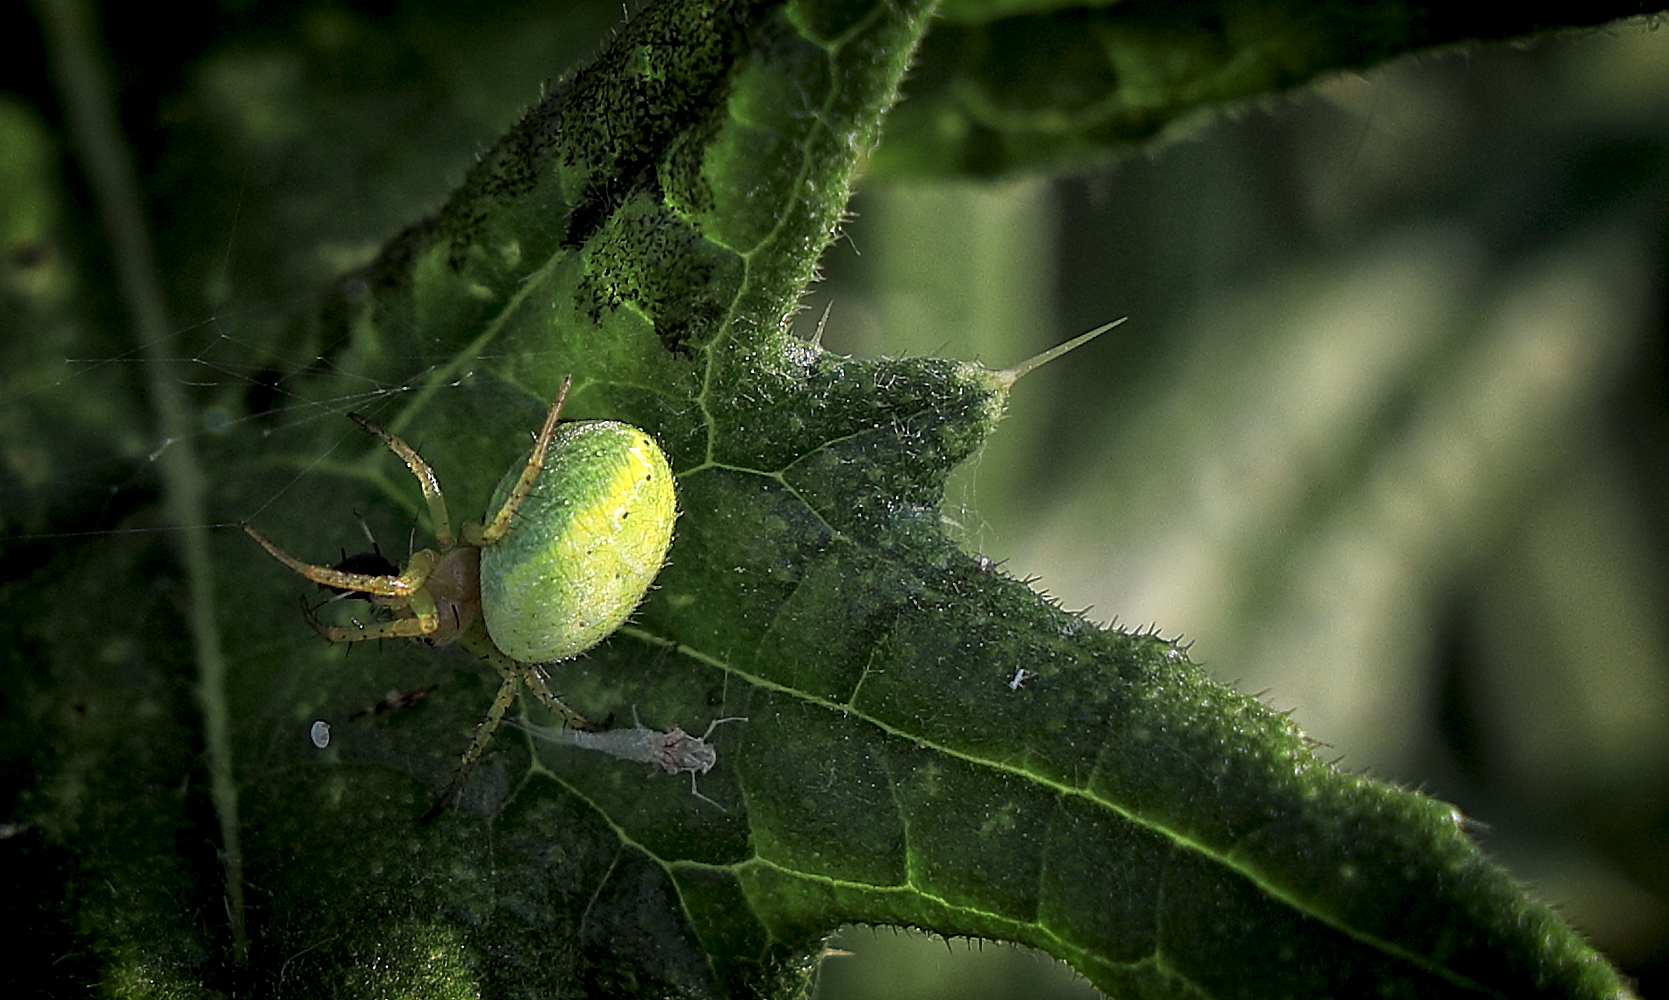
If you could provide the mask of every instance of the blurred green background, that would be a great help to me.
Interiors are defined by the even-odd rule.
[[[1669,636],[1665,502],[1669,478],[1662,288],[1669,186],[1669,33],[1631,25],[1528,44],[1426,55],[1224,114],[1201,115],[1128,161],[1079,177],[990,185],[867,185],[800,322],[808,334],[829,309],[823,343],[841,353],[967,356],[1001,368],[1120,315],[1129,323],[1022,380],[997,435],[954,487],[946,514],[967,545],[1093,618],[1191,640],[1193,657],[1225,681],[1285,710],[1341,764],[1459,803],[1487,849],[1589,935],[1652,995],[1662,993],[1669,942]],[[825,964],[822,998],[1038,997],[1037,976],[1071,995],[1095,995],[1037,957],[853,928],[835,942],[855,954]]]

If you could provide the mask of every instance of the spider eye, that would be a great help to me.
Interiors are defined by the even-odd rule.
[[[666,456],[648,433],[615,420],[562,424],[552,437],[543,471],[518,509],[508,533],[481,551],[481,607],[489,635],[501,651],[518,660],[534,663],[571,658],[596,645],[622,625],[641,602],[664,563],[676,516],[675,482]],[[521,471],[519,462],[500,484],[488,510],[497,509],[507,497]]]

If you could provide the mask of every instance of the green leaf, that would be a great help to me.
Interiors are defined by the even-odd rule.
[[[1057,0],[949,0],[940,9],[945,19],[928,37],[874,167],[881,176],[997,175],[1016,171],[1080,168],[1121,155],[1200,107],[1243,100],[1297,87],[1325,73],[1366,67],[1410,51],[1475,40],[1504,40],[1568,26],[1596,25],[1643,12],[1642,4],[1620,2],[1504,9],[1463,4],[1289,0],[1214,3],[1074,3]]]
[[[32,873],[17,901],[58,974],[119,994],[776,995],[801,991],[829,932],[843,922],[894,923],[1028,943],[1060,956],[1113,995],[1619,996],[1625,991],[1606,963],[1480,854],[1450,806],[1326,766],[1287,718],[1206,678],[1172,641],[1089,624],[956,548],[940,523],[944,477],[991,433],[1016,376],[950,360],[844,359],[788,337],[784,325],[836,226],[930,12],[927,4],[659,4],[637,15],[592,65],[562,80],[486,155],[446,206],[340,283],[306,325],[229,315],[189,349],[150,339],[143,386],[102,365],[53,381],[59,358],[124,356],[42,276],[28,292],[30,330],[69,330],[17,370],[42,419],[21,422],[7,465],[7,558],[7,759],[29,765],[15,833]],[[643,765],[502,731],[451,814],[420,825],[491,699],[497,678],[458,647],[327,645],[305,627],[294,595],[317,593],[232,527],[246,517],[290,552],[325,563],[364,543],[355,514],[396,560],[425,510],[415,482],[392,454],[341,417],[357,409],[409,440],[437,470],[455,518],[478,516],[567,373],[571,416],[627,419],[656,435],[679,473],[681,516],[670,563],[634,624],[582,659],[548,667],[553,686],[586,715],[701,732],[712,719],[746,717],[709,733],[719,764],[692,787]],[[312,52],[373,65],[376,31],[328,10],[301,19]],[[310,252],[274,255],[296,286],[343,251],[322,211],[305,219]],[[158,401],[178,387],[183,357],[237,371],[181,412]],[[197,70],[202,108],[237,91],[215,69],[264,63],[258,48],[232,45]],[[280,55],[269,71],[277,111],[324,111]],[[284,135],[284,115],[252,116],[253,102],[224,117],[248,143]],[[212,510],[180,517],[194,462],[213,473]],[[162,243],[175,282],[191,271],[188,227]],[[141,412],[158,413],[161,464],[131,425]],[[42,156],[50,145],[26,114],[9,129]],[[44,170],[22,181],[43,205],[62,198]],[[317,719],[333,723],[328,748],[308,737]]]

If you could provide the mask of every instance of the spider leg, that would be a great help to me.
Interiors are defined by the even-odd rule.
[[[366,431],[380,438],[389,449],[402,459],[418,481],[429,510],[435,537],[442,550],[452,549],[455,541],[443,493],[437,477],[432,468],[407,444],[400,438],[357,414],[349,412],[347,416]]]
[[[246,523],[242,528],[275,558],[302,576],[317,583],[343,590],[374,595],[379,597],[408,598],[422,587],[440,560],[440,556],[432,550],[422,550],[414,554],[403,571],[397,576],[377,575],[353,573],[314,564],[305,563],[283,551]]]
[[[561,717],[570,728],[591,730],[594,725],[568,706],[548,686],[547,679],[536,665],[528,665],[525,680],[529,689],[534,695],[548,710]]]
[[[304,613],[309,623],[320,635],[333,642],[348,642],[384,638],[429,636],[441,628],[442,620],[433,597],[423,589],[442,557],[432,550],[422,550],[414,554],[404,570],[397,576],[352,573],[302,562],[282,550],[245,523],[243,529],[275,558],[308,580],[341,590],[370,595],[373,602],[396,608],[402,617],[366,626],[327,626],[318,620],[315,611],[304,602]]]
[[[459,638],[459,645],[490,663],[501,674],[502,682],[487,715],[479,725],[450,782],[438,800],[419,820],[423,823],[430,822],[444,812],[460,792],[469,771],[485,751],[523,682],[552,711],[562,717],[569,726],[576,729],[592,729],[592,725],[579,713],[570,708],[551,692],[536,667],[510,657],[498,649],[478,624]]]
[[[479,541],[473,543],[483,546],[494,544],[507,533],[516,510],[531,491],[545,464],[546,453],[573,377],[569,374],[564,380],[558,394],[536,439],[534,447],[519,477],[500,508],[486,524],[481,527]]]
[[[440,624],[438,613],[426,595],[417,594],[412,596],[407,607],[413,615],[367,625],[353,625],[331,626],[320,621],[315,610],[304,597],[301,602],[304,616],[309,625],[321,636],[334,643],[354,642],[386,638],[422,638],[436,632]]]
[[[439,817],[458,795],[469,772],[489,744],[504,715],[514,699],[518,684],[518,676],[505,672],[497,694],[486,716],[478,726],[471,743],[465,752],[450,782],[440,797],[420,819],[419,823],[427,823]]]
[[[529,690],[548,710],[562,718],[566,725],[573,729],[590,730],[596,728],[585,717],[567,705],[551,691],[544,677],[536,666],[515,659],[500,651],[480,629],[473,629],[458,641],[461,646],[489,663],[504,676],[518,679],[526,683]]]

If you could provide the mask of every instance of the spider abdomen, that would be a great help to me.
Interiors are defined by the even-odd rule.
[[[482,612],[489,636],[502,652],[523,662],[538,663],[571,658],[596,645],[622,625],[641,602],[666,559],[677,511],[673,475],[664,453],[645,431],[614,420],[561,424],[552,437],[543,468],[504,536],[481,550],[480,583]],[[520,470],[516,468],[502,480],[488,509],[497,510],[514,487]]]

